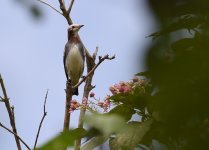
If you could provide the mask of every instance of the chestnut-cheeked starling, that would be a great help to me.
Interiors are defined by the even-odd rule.
[[[68,82],[73,86],[75,86],[79,81],[79,80],[83,73],[84,68],[85,54],[85,48],[78,34],[78,32],[83,25],[73,24],[69,26],[68,31],[68,41],[65,46],[63,61],[64,65],[65,72]],[[72,92],[73,95],[78,95],[78,88],[73,91]]]

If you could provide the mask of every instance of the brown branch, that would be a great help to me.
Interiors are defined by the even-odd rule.
[[[72,85],[69,84],[67,80],[66,87],[66,100],[65,109],[64,124],[63,131],[68,130],[69,130],[70,126],[69,128],[70,124],[70,111],[69,113],[72,97]],[[70,12],[72,8],[74,1],[71,1],[71,3],[69,8],[67,11],[65,5],[64,0],[59,0],[60,8],[63,14],[63,15],[67,21],[69,25],[73,24],[73,23],[70,17]],[[68,148],[63,148],[66,149]]]
[[[107,59],[110,60],[114,59],[115,57],[115,55],[111,57],[108,56],[110,55],[106,55],[103,57],[99,56],[99,62],[90,70],[86,76],[82,78],[83,79],[72,88],[74,89],[78,87],[92,74],[103,61]]]
[[[65,88],[66,96],[65,108],[64,123],[63,132],[70,129],[70,108],[72,97],[72,88],[71,84],[69,84],[68,80],[66,83],[66,90]],[[67,150],[67,147],[66,147],[64,148],[63,149],[63,150]]]
[[[42,3],[48,6],[52,9],[57,12],[63,16],[62,12],[61,12],[57,9],[48,3],[44,1],[40,0],[37,0],[37,1]]]
[[[39,135],[42,125],[43,122],[47,114],[46,109],[46,103],[48,94],[48,90],[47,90],[44,101],[44,107],[42,119],[41,119],[37,133],[35,142],[34,146],[34,150],[36,149],[36,147]]]
[[[72,9],[73,3],[74,5],[74,0],[71,0],[70,6],[69,7],[67,11],[69,15]]]
[[[66,9],[64,2],[64,0],[59,0],[60,8],[63,14],[63,15],[67,21],[69,25],[73,24],[72,19],[71,21],[70,15]]]
[[[65,89],[66,93],[66,100],[65,109],[64,124],[63,131],[68,130],[69,130],[70,126],[69,128],[70,124],[70,114],[69,110],[70,112],[70,108],[72,97],[72,86],[68,84],[68,82],[67,80],[66,87],[66,91]]]
[[[17,137],[18,136],[17,131],[15,123],[14,113],[12,108],[11,107],[9,99],[7,95],[6,89],[4,85],[3,79],[2,78],[0,73],[0,82],[4,97],[3,100],[4,98],[4,102],[9,116],[10,122],[12,129],[12,130],[15,134],[14,134],[15,139],[18,150],[21,150],[21,147],[20,142],[18,137]],[[15,135],[16,134],[17,135],[16,137]]]
[[[59,0],[60,6],[60,8],[64,15],[64,11],[66,14],[66,9],[65,5],[64,0]]]
[[[110,57],[107,55],[105,55],[105,56],[101,58],[99,57],[100,58],[98,63],[96,64],[95,62],[98,50],[98,47],[97,47],[92,57],[86,49],[86,56],[87,70],[88,74],[86,75],[85,79],[83,78],[75,87],[77,86],[78,87],[81,83],[85,81],[86,78],[86,82],[84,88],[83,100],[82,101],[83,103],[84,98],[88,99],[88,98],[90,91],[95,87],[90,83],[92,83],[92,79],[93,79],[94,72],[99,65],[106,59],[110,59],[109,60],[116,58],[114,57],[116,56]],[[86,109],[84,108],[85,109],[81,109],[80,112],[78,124],[78,128],[83,128],[84,121],[83,120],[83,119],[85,115]],[[79,140],[76,140],[75,145],[75,150],[80,150],[81,144],[81,139],[77,139]]]
[[[4,100],[0,95],[0,102],[4,102]]]
[[[1,123],[0,122],[0,126],[12,134],[22,142],[28,150],[31,150],[29,146],[24,142],[25,141],[21,139],[23,138],[21,138],[14,132],[5,126]]]
[[[65,4],[64,0],[59,0],[60,8],[61,11],[60,11],[48,3],[42,0],[36,0],[39,2],[44,4],[48,6],[52,9],[60,14],[65,18],[69,25],[73,24],[71,17],[70,19],[70,14],[74,1],[75,0],[72,0],[68,10],[66,10]]]

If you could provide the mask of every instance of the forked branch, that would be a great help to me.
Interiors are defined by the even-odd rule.
[[[48,95],[48,90],[47,90],[44,101],[44,106],[42,119],[41,119],[37,133],[34,146],[34,150],[36,149],[36,147],[39,135],[42,125],[43,122],[47,114],[46,109],[46,103]]]
[[[65,5],[64,0],[59,0],[60,8],[63,14],[63,15],[67,21],[69,25],[73,24],[73,23],[70,17],[70,12],[73,6],[74,0],[71,0],[71,4],[70,5],[69,10],[66,10],[66,6]]]
[[[115,55],[111,57],[108,56],[110,55],[106,55],[103,57],[99,56],[99,62],[89,71],[87,75],[82,78],[83,79],[72,88],[76,88],[75,89],[78,87],[93,73],[101,63],[105,60],[111,60],[115,58]]]
[[[6,130],[12,134],[22,142],[28,150],[31,150],[29,146],[24,142],[24,139],[23,141],[21,137],[20,137],[14,132],[1,123],[0,122],[0,127],[4,128]]]
[[[6,103],[5,104],[5,106],[7,110],[9,116],[10,122],[12,128],[12,132],[15,133],[14,135],[17,147],[18,150],[21,150],[20,139],[18,137],[20,136],[18,136],[15,122],[14,111],[14,107],[11,107],[9,99],[7,95],[6,89],[2,78],[0,73],[0,83],[3,93],[4,98],[3,96],[3,98],[1,97],[2,102]]]

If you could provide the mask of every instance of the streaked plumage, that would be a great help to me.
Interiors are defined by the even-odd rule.
[[[71,79],[70,80],[70,81],[73,86],[77,84],[79,81],[79,80],[83,73],[84,68],[85,54],[85,49],[83,44],[78,34],[79,29],[84,25],[80,25],[74,24],[68,27],[68,41],[65,46],[63,62],[64,63],[64,67],[67,80]],[[78,95],[78,90],[77,88],[74,92],[73,90],[73,95]]]

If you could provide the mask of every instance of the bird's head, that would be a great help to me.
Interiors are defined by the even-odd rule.
[[[73,24],[69,26],[68,31],[70,33],[75,34],[79,32],[77,31],[81,30],[79,29],[85,25]]]

